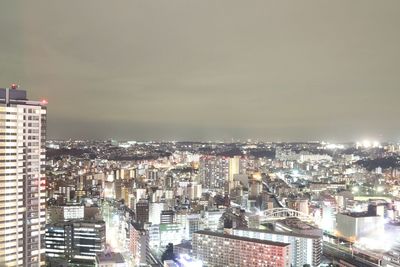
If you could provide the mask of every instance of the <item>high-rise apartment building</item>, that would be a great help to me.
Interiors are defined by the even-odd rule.
[[[134,263],[137,265],[144,264],[142,265],[146,264],[148,255],[149,255],[149,233],[148,231],[143,229],[139,224],[135,223],[132,223],[128,226],[130,226],[129,238],[130,238],[129,246],[129,250],[133,258]]]
[[[242,160],[240,156],[235,156],[230,158],[222,156],[202,156],[199,161],[199,170],[200,182],[204,188],[213,189],[225,189],[228,193],[234,186],[234,176],[245,172],[244,164],[246,160]]]
[[[193,249],[193,256],[198,259],[203,261],[204,265],[211,266],[266,266],[289,267],[291,262],[290,244],[286,243],[269,241],[237,236],[209,231],[199,231],[193,234],[193,239],[192,243]]]
[[[309,266],[316,267],[320,266],[321,262],[322,252],[322,235],[312,235],[300,234],[292,232],[287,232],[269,231],[256,229],[244,228],[242,229],[233,229],[232,232],[233,235],[255,239],[287,243],[291,245],[291,261],[292,266],[303,266],[308,264]]]
[[[45,179],[44,175],[45,153],[46,118],[46,101],[28,101],[26,91],[18,89],[17,85],[12,85],[11,88],[0,88],[0,195],[0,266],[18,266],[31,267],[44,266],[45,262],[42,248],[45,229]]]
[[[200,162],[199,172],[201,180],[201,184],[202,184],[204,188],[209,188],[213,189],[216,188],[223,189],[226,183],[229,173],[229,158],[212,156],[205,156],[200,158]]]

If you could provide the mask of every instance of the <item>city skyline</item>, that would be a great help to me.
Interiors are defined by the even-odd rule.
[[[0,65],[0,83],[4,86],[15,82],[28,91],[33,99],[48,98],[50,111],[48,138],[105,139],[110,138],[140,140],[207,140],[256,139],[268,141],[354,141],[368,138],[381,141],[399,141],[397,123],[399,112],[397,102],[400,92],[397,87],[400,81],[398,74],[400,54],[398,50],[400,39],[397,28],[400,22],[396,12],[400,6],[397,1],[386,1],[382,4],[374,1],[338,1],[327,3],[316,1],[255,2],[243,3],[233,1],[203,2],[171,1],[158,3],[133,1],[116,3],[104,2],[55,3],[51,1],[24,3],[14,1],[2,3],[0,9],[1,37],[2,59]]]
[[[400,128],[398,124],[400,91],[400,66],[399,1],[349,0],[326,1],[316,0],[247,1],[227,0],[109,1],[105,0],[63,1],[40,0],[28,2],[14,0],[0,2],[0,267],[333,267],[350,266],[373,267],[400,267]]]

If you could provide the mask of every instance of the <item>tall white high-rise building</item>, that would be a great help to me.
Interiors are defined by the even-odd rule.
[[[233,179],[235,174],[239,174],[240,170],[240,156],[235,156],[230,158],[229,159],[229,181],[233,181]]]
[[[165,207],[165,203],[161,202],[155,202],[149,204],[149,222],[153,223],[154,224],[160,224],[161,217],[161,213],[164,209]]]
[[[234,186],[234,176],[240,173],[240,156],[235,156],[231,158],[229,158],[229,168],[227,186],[228,192],[230,193]]]
[[[19,90],[15,84],[9,88],[0,88],[0,216],[0,266],[18,266],[31,267],[44,266],[45,262],[43,247],[44,243],[42,239],[45,233],[45,179],[44,174],[45,152],[46,116],[46,101],[28,101],[25,90]]]

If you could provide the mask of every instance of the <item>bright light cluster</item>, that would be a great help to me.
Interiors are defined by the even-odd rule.
[[[354,193],[358,193],[359,191],[359,187],[358,186],[354,186],[352,189],[353,194]]]
[[[202,267],[203,265],[202,261],[191,258],[189,255],[185,254],[180,254],[178,259],[177,260],[180,264],[180,266],[185,267]]]
[[[375,148],[380,147],[380,145],[379,141],[363,140],[362,142],[358,142],[356,143],[357,147],[368,148]]]
[[[378,251],[387,251],[391,250],[394,241],[392,236],[382,235],[379,237],[373,237],[375,238],[366,237],[360,238],[360,240],[355,243],[355,247],[361,248],[362,249],[366,249]]]
[[[344,149],[344,145],[340,144],[331,144],[329,143],[325,145],[325,148],[328,149],[332,150],[339,149]]]

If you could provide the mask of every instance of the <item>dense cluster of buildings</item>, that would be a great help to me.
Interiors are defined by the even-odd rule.
[[[25,91],[13,87],[0,90],[1,149],[0,184],[0,266],[162,266],[321,266],[330,262],[356,263],[362,266],[400,266],[400,242],[398,238],[400,230],[400,185],[399,144],[368,142],[340,145],[321,142],[301,143],[231,142],[178,142],[46,141],[46,102],[28,101]]]
[[[390,256],[390,251],[373,252],[363,241],[374,236],[386,237],[388,221],[394,226],[399,217],[398,184],[398,166],[384,167],[375,167],[376,162],[398,156],[400,146],[392,144],[367,147],[354,144],[333,145],[321,142],[307,143],[194,143],[167,142],[163,143],[70,141],[48,142],[53,152],[61,152],[49,158],[48,197],[54,207],[77,205],[98,205],[107,226],[112,228],[118,249],[132,265],[159,264],[168,245],[172,243],[175,257],[182,255],[201,261],[204,266],[216,266],[223,264],[245,266],[246,254],[238,258],[229,258],[230,254],[224,254],[211,245],[203,249],[203,240],[217,240],[227,246],[226,251],[235,250],[236,242],[249,244],[254,247],[280,243],[279,250],[286,250],[287,256],[281,258],[284,267],[286,263],[295,266],[321,266],[326,262],[342,260],[339,252],[359,251],[362,255],[384,263],[384,258],[392,263],[396,261],[396,256]],[[105,152],[118,150],[121,158],[125,158],[124,149],[130,155],[136,149],[147,155],[156,150],[162,157],[131,160],[112,160]],[[270,258],[267,254],[258,264],[263,267]],[[334,243],[340,251],[329,249]],[[96,151],[101,151],[102,157],[98,156]]]

